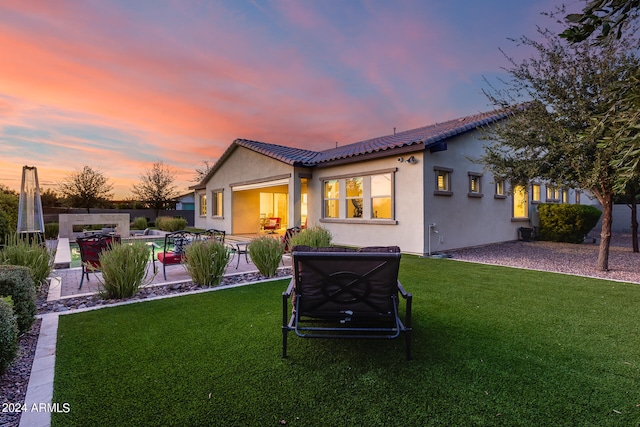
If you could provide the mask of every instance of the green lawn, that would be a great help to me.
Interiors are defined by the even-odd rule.
[[[60,316],[53,402],[70,404],[71,412],[54,414],[52,426],[277,426],[284,419],[287,426],[472,426],[637,426],[640,421],[640,287],[635,285],[506,268],[403,256],[400,279],[413,297],[413,361],[405,361],[403,340],[305,340],[290,334],[288,359],[281,359],[281,294],[288,282],[281,281],[69,315]]]

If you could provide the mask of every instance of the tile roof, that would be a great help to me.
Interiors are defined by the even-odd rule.
[[[395,134],[370,139],[322,151],[315,151],[243,139],[236,139],[222,155],[201,183],[189,188],[201,188],[209,178],[231,154],[239,146],[246,148],[293,166],[301,166],[312,167],[320,164],[398,148],[421,144],[425,149],[449,138],[503,119],[511,114],[513,110],[498,110],[468,116],[401,132]],[[523,107],[517,105],[518,109]]]
[[[288,164],[298,166],[311,166],[316,163],[312,160],[318,156],[319,152],[304,149],[296,148],[250,140],[240,139],[235,139],[234,144],[244,147]]]
[[[492,111],[494,112],[481,113],[401,132],[394,134],[362,141],[322,151],[319,156],[314,159],[316,164],[371,153],[419,144],[424,144],[425,148],[438,142],[474,129],[481,126],[486,125],[505,118],[509,113],[504,111]]]

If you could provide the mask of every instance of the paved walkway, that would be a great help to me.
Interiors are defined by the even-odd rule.
[[[76,268],[53,270],[49,276],[60,279],[51,281],[48,298],[49,301],[70,297],[97,293],[99,287],[99,283],[102,278],[99,272],[89,273],[89,279],[85,278],[80,289],[80,283],[82,275],[82,269]],[[154,268],[153,264],[149,263],[148,270],[148,275],[153,278],[150,284],[157,285],[167,283],[171,283],[191,281],[184,265],[170,265],[166,266],[166,281],[164,278],[162,264],[155,260],[155,266],[156,272],[154,277]],[[228,265],[224,275],[230,275],[240,273],[257,271],[257,269],[248,256],[235,254]],[[285,255],[283,258],[285,266],[291,266],[290,257]]]

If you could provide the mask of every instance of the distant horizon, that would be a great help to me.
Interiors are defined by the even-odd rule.
[[[536,26],[549,27],[558,24],[540,13],[555,11],[561,0],[537,0],[528,4],[503,0],[470,4],[465,0],[388,2],[381,0],[339,2],[272,0],[190,2],[180,3],[145,1],[132,3],[124,0],[89,3],[76,0],[57,2],[10,2],[0,5],[0,44],[0,166],[0,183],[19,192],[22,166],[37,166],[41,188],[55,190],[58,183],[71,173],[87,165],[104,173],[114,187],[114,199],[131,199],[131,186],[138,182],[141,174],[159,160],[175,171],[178,191],[185,194],[205,160],[212,164],[236,138],[241,138],[318,151],[390,134],[495,109],[482,93],[485,78],[492,82],[507,75],[502,68],[509,65],[499,48],[519,59],[528,53],[508,39],[536,35]],[[584,1],[573,1],[571,11],[581,10]]]

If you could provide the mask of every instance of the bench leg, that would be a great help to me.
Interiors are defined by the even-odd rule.
[[[282,357],[285,358],[287,357],[287,344],[288,332],[288,328],[283,326],[282,331],[283,334]]]

